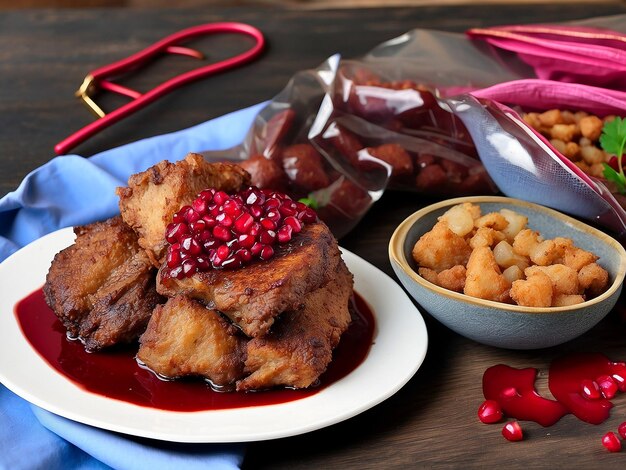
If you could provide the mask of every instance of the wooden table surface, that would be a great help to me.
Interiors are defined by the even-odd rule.
[[[191,85],[107,130],[75,150],[85,156],[141,138],[176,130],[273,97],[297,70],[314,67],[336,51],[347,57],[357,57],[379,43],[415,27],[461,31],[473,26],[567,20],[626,12],[626,6],[606,4],[559,5],[464,6],[300,12],[269,9],[204,8],[190,9],[31,10],[3,13],[0,17],[0,77],[0,195],[14,189],[28,172],[51,159],[53,144],[92,120],[87,110],[72,97],[88,70],[124,57],[168,34],[195,24],[225,20],[246,22],[261,28],[270,44],[262,59],[247,67]],[[552,358],[570,351],[584,350],[601,351],[616,359],[626,360],[626,329],[618,317],[611,315],[584,337],[559,347],[531,352],[508,351],[484,346],[459,336],[425,315],[429,333],[429,352],[420,370],[402,390],[378,406],[340,424],[301,436],[249,444],[244,466],[248,468],[395,468],[410,466],[484,468],[490,467],[625,468],[626,452],[611,455],[601,447],[600,437],[626,419],[626,399],[617,396],[611,419],[599,426],[589,425],[568,416],[549,428],[525,422],[526,440],[513,444],[500,437],[501,426],[481,425],[475,413],[483,398],[480,381],[485,368],[498,363],[541,369],[537,389],[546,391],[546,370]],[[354,231],[340,242],[393,277],[387,254],[387,243],[394,228],[404,217],[433,200],[423,196],[394,192],[383,197]],[[151,66],[149,74],[133,78],[139,89],[146,89],[185,67],[187,59],[173,58],[167,65]],[[216,58],[241,49],[242,41],[229,38],[210,40],[207,45]],[[101,101],[106,108],[116,105],[115,101]]]

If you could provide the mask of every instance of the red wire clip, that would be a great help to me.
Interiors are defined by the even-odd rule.
[[[88,74],[76,94],[99,118],[57,144],[54,148],[56,155],[64,154],[93,135],[154,101],[177,88],[196,80],[248,63],[262,53],[265,43],[265,38],[259,30],[249,25],[231,22],[202,25],[186,29],[171,35],[144,49],[126,58],[109,65],[97,69]],[[238,55],[219,62],[207,65],[175,77],[159,85],[146,93],[141,93],[108,80],[109,78],[118,76],[138,68],[165,53],[181,54],[200,59],[204,58],[200,52],[179,45],[180,43],[199,36],[220,33],[235,33],[252,37],[255,41],[254,47]],[[90,98],[100,89],[130,97],[132,101],[107,114]]]

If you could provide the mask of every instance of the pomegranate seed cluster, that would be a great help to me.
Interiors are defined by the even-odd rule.
[[[173,217],[172,222],[166,227],[165,238],[169,245],[166,257],[167,273],[170,277],[180,279],[191,276],[196,272],[219,268],[224,269],[234,269],[250,263],[254,260],[269,260],[274,254],[274,247],[278,244],[288,243],[294,235],[300,232],[306,223],[315,223],[318,219],[316,213],[303,203],[294,201],[288,196],[280,192],[250,187],[237,193],[229,195],[225,192],[212,189],[207,189],[201,192],[191,205],[182,207]]]

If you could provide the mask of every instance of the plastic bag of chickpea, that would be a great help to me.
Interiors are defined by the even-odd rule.
[[[433,197],[502,193],[546,205],[596,222],[620,234],[626,233],[626,213],[606,187],[581,170],[583,163],[599,161],[599,154],[588,135],[597,133],[597,122],[610,114],[626,115],[626,99],[601,89],[599,94],[558,92],[553,94],[554,108],[564,111],[545,114],[547,102],[538,101],[529,87],[523,88],[528,95],[515,102],[480,94],[502,85],[536,81],[537,74],[525,61],[461,34],[415,30],[380,45],[358,60],[343,60],[338,56],[331,57],[317,69],[298,72],[282,92],[259,113],[244,142],[231,150],[204,154],[210,159],[238,160],[250,172],[255,185],[285,190],[295,198],[305,199],[312,204],[338,237],[350,231],[385,190],[411,191]],[[513,105],[518,112],[529,112],[526,122],[514,111],[501,103]],[[561,155],[575,151],[580,165]],[[529,125],[532,120],[545,123],[535,133]],[[609,19],[611,25],[626,24]]]

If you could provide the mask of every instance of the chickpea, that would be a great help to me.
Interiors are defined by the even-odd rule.
[[[592,141],[598,140],[600,136],[602,131],[603,123],[601,119],[596,116],[587,116],[582,118],[579,123],[581,134]]]

